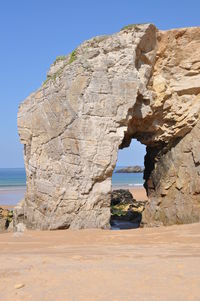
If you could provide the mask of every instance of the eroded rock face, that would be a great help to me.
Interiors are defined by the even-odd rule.
[[[198,132],[200,80],[200,28],[193,28],[160,32],[151,24],[128,27],[113,36],[99,37],[85,42],[67,57],[58,59],[52,66],[48,74],[47,80],[39,90],[29,96],[19,108],[18,119],[18,127],[21,141],[24,145],[25,162],[27,178],[27,190],[23,210],[27,226],[32,228],[47,229],[72,228],[110,228],[111,176],[116,163],[118,149],[129,145],[132,138],[136,138],[148,146],[145,175],[147,189],[150,201],[145,210],[144,223],[151,225],[158,222],[166,224],[177,222],[174,218],[166,218],[165,200],[170,212],[176,212],[176,202],[184,194],[184,202],[178,201],[184,209],[186,202],[199,203],[199,194],[195,192],[195,197],[190,200],[191,190],[184,185],[189,180],[182,177],[183,153],[190,158],[187,162],[194,162],[189,170],[191,179],[196,176],[199,163],[194,161],[198,156],[198,143],[193,141],[192,136],[194,131]],[[161,187],[167,178],[172,178],[169,166],[173,162],[183,183],[176,186],[175,181],[167,190],[168,194],[161,193]],[[184,143],[184,148],[190,139],[192,150],[185,152],[181,151]],[[193,221],[192,212],[186,216],[188,221]],[[181,216],[178,222],[186,222]],[[161,212],[154,218],[159,207]],[[175,190],[176,200],[172,198]]]
[[[152,79],[152,88],[155,93],[154,98],[154,113],[156,118],[153,122],[157,127],[152,140],[160,141],[154,144],[150,142],[147,148],[145,176],[146,180],[146,186],[149,197],[149,203],[145,208],[143,216],[143,222],[147,225],[167,225],[181,223],[188,223],[200,221],[200,164],[199,160],[200,152],[200,123],[199,119],[200,97],[200,28],[188,28],[158,33],[158,49]]]
[[[174,142],[174,145],[168,150],[163,149],[159,151],[157,148],[148,148],[147,150],[146,161],[151,160],[154,164],[154,168],[151,172],[146,184],[149,196],[149,202],[146,206],[143,215],[143,223],[148,226],[161,225],[167,225],[200,222],[200,134],[200,120],[194,127],[185,137]]]

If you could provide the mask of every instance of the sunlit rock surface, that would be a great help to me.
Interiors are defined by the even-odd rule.
[[[147,153],[145,161],[145,184],[149,197],[149,202],[144,209],[143,224],[151,225],[181,223],[198,221],[200,217],[199,146],[200,73],[200,28],[193,28],[174,30],[163,32],[159,31],[152,24],[130,26],[113,35],[98,37],[85,42],[70,55],[58,58],[48,71],[47,79],[40,89],[28,97],[20,106],[18,116],[18,128],[21,141],[24,145],[24,151],[27,180],[27,191],[23,205],[24,221],[29,228],[50,229],[75,228],[110,228],[110,218],[111,178],[116,162],[118,149],[128,146],[133,137],[147,145]]]

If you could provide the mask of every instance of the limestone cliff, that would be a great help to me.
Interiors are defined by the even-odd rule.
[[[200,28],[190,28],[160,32],[151,24],[127,26],[118,33],[110,36],[97,37],[83,43],[70,55],[58,58],[51,67],[45,82],[39,90],[29,96],[19,108],[18,119],[18,128],[21,141],[24,145],[24,151],[27,180],[27,190],[23,210],[27,227],[43,229],[76,228],[108,228],[110,224],[111,178],[116,162],[118,149],[129,145],[132,138],[136,138],[148,147],[145,162],[145,171],[146,187],[149,197],[149,202],[144,213],[143,222],[148,225],[180,223],[198,221],[200,217],[199,164],[199,143],[200,75]]]
[[[184,28],[184,29],[165,31],[167,32],[159,32],[157,37],[158,43],[158,47],[153,75],[151,79],[153,92],[154,90],[154,124],[156,123],[157,131],[155,131],[158,142],[154,146],[151,142],[147,148],[145,177],[150,201],[143,215],[143,222],[149,225],[163,224],[166,225],[178,223],[188,223],[200,221],[200,122],[199,118],[200,100],[200,28]]]

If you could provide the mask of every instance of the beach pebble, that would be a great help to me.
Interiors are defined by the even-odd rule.
[[[26,285],[23,283],[18,283],[20,284],[16,284],[14,287],[15,289],[19,289],[24,287]]]
[[[16,231],[18,232],[22,232],[23,233],[26,229],[26,228],[25,224],[21,223],[18,223],[16,226]]]

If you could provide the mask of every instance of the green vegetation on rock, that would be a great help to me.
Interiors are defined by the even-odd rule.
[[[56,57],[56,59],[53,64],[55,65],[56,63],[60,61],[64,61],[66,58],[66,56],[60,56]]]
[[[69,64],[73,63],[75,61],[77,57],[76,49],[72,51],[69,61]]]
[[[66,65],[65,65],[58,70],[58,71],[51,75],[47,75],[47,79],[43,82],[43,86],[50,80],[56,80],[57,77],[61,74],[63,70]]]
[[[112,206],[111,207],[111,214],[113,215],[122,216],[126,215],[128,210],[127,209],[126,207],[128,206],[125,206],[125,209],[123,205],[119,206],[121,205],[116,206],[118,205],[114,205]]]
[[[77,49],[73,50],[70,56],[69,61],[64,63],[63,66],[60,67],[58,71],[51,75],[47,75],[47,79],[43,82],[43,86],[47,84],[50,80],[55,80],[62,72],[65,66],[72,63],[76,60],[77,56],[77,50],[75,50]],[[54,62],[53,64],[54,66],[57,62],[66,60],[66,56],[58,56]]]
[[[148,23],[139,23],[137,24],[130,24],[125,26],[121,28],[121,32],[123,30],[135,29],[137,32],[139,29],[139,27],[137,26],[146,24]]]

